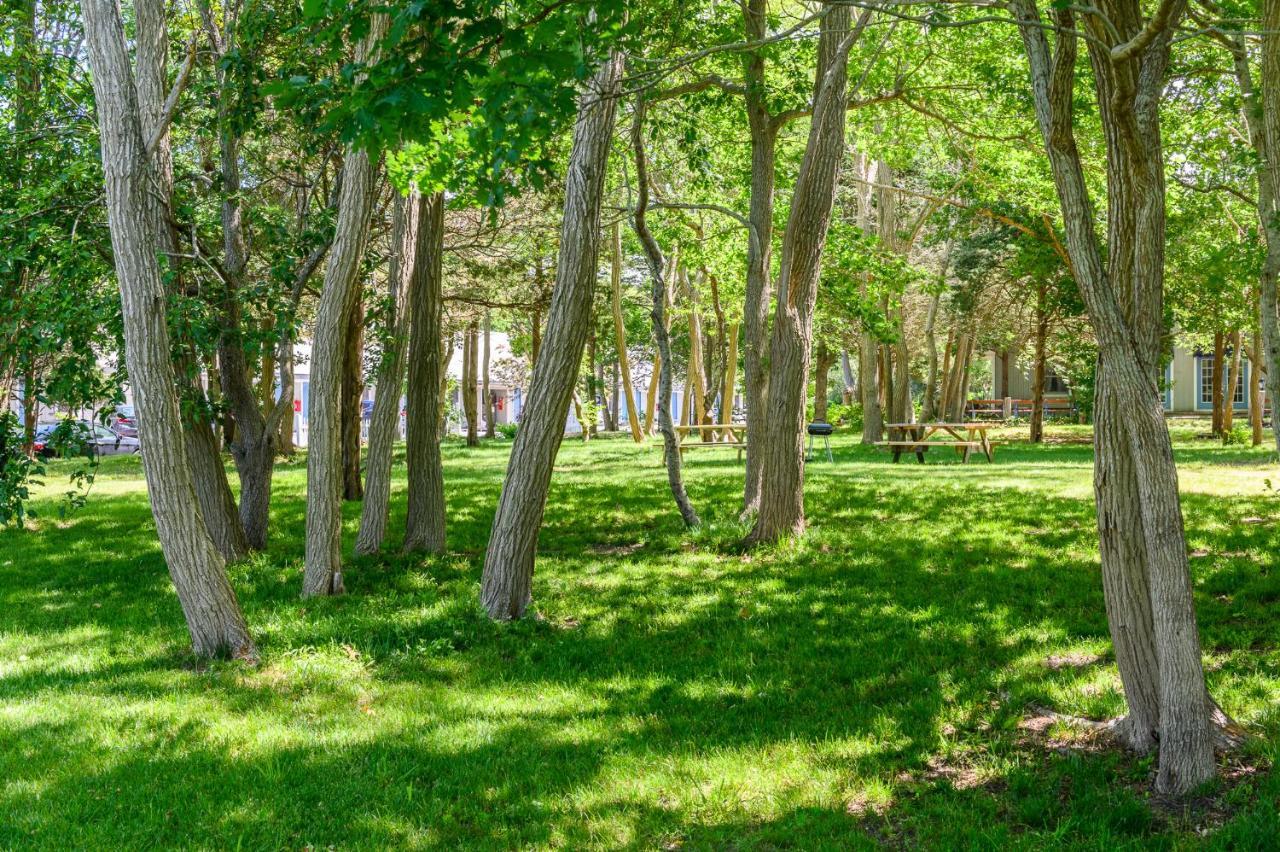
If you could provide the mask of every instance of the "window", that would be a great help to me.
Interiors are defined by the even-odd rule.
[[[1068,389],[1065,382],[1052,370],[1047,370],[1045,375],[1043,392],[1047,393],[1056,394],[1068,393]]]
[[[1198,408],[1205,409],[1211,409],[1213,405],[1213,379],[1215,358],[1211,356],[1199,356],[1198,363]],[[1250,372],[1248,362],[1244,360],[1232,397],[1232,408],[1243,408],[1247,403],[1245,392],[1248,378]],[[1229,379],[1230,362],[1223,364],[1221,380],[1224,386]]]

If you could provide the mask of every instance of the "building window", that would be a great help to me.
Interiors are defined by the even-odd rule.
[[[1047,370],[1044,381],[1043,393],[1056,394],[1064,394],[1069,392],[1065,383],[1053,370]]]
[[[1211,356],[1200,356],[1198,360],[1197,386],[1198,384],[1197,407],[1203,409],[1211,409],[1213,405],[1213,382],[1215,358]],[[1250,372],[1248,361],[1243,361],[1239,377],[1233,393],[1231,403],[1233,408],[1242,408],[1247,405],[1246,390]],[[1224,363],[1222,371],[1221,380],[1224,386],[1229,379],[1230,363]]]

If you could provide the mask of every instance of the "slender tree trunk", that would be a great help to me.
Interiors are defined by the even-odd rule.
[[[748,441],[744,487],[743,516],[751,516],[758,510],[763,467],[762,442],[767,426],[769,314],[772,297],[771,262],[778,125],[769,111],[767,96],[765,51],[759,50],[744,55],[745,100],[751,145],[751,177],[745,299],[744,305],[743,376]],[[746,35],[750,41],[762,41],[768,33],[768,0],[748,0],[742,5]]]
[[[669,263],[665,262],[659,245],[647,225],[648,191],[647,159],[644,144],[644,124],[646,105],[642,95],[637,101],[631,133],[631,139],[638,178],[638,198],[633,217],[633,225],[644,252],[651,274],[651,319],[657,350],[655,366],[659,365],[657,418],[663,438],[664,461],[673,498],[683,521],[687,527],[698,526],[700,520],[687,494],[683,480],[681,455],[671,412],[673,373],[668,322],[666,312],[669,291],[664,270],[675,272],[677,267],[676,250]]]
[[[105,181],[105,196],[117,279],[121,295],[127,365],[138,411],[144,474],[160,544],[186,620],[195,653],[204,656],[225,652],[249,659],[257,655],[221,558],[204,524],[185,453],[165,311],[166,297],[156,257],[159,246],[146,201],[154,175],[147,154],[123,24],[114,0],[83,0],[81,5],[96,105]]]
[[[1234,429],[1235,398],[1236,388],[1240,385],[1242,368],[1241,345],[1241,332],[1237,330],[1232,332],[1229,338],[1230,345],[1232,350],[1227,381],[1224,391],[1224,403],[1222,423],[1224,437]]]
[[[606,60],[582,95],[566,177],[564,211],[557,276],[547,328],[547,345],[534,370],[525,415],[515,440],[492,529],[482,577],[482,603],[492,619],[522,618],[530,602],[535,553],[554,461],[564,433],[564,425],[590,321],[600,238],[600,213],[623,64],[621,54],[613,54]]]
[[[1264,439],[1263,432],[1263,418],[1264,402],[1261,383],[1257,371],[1265,368],[1262,358],[1262,343],[1260,330],[1255,329],[1253,336],[1250,361],[1253,366],[1253,373],[1250,378],[1248,393],[1251,434],[1251,446],[1257,447],[1261,445]]]
[[[636,443],[642,443],[644,439],[644,431],[637,408],[628,353],[621,292],[622,268],[621,231],[616,222],[612,225],[610,242],[611,252],[611,289],[616,351],[626,402],[628,423],[633,439]]]
[[[1030,427],[1030,442],[1040,444],[1043,440],[1044,400],[1044,387],[1046,379],[1046,347],[1048,327],[1047,304],[1047,288],[1044,282],[1039,282],[1037,289],[1035,338],[1034,343],[1033,397]]]
[[[420,193],[414,190],[406,197],[397,193],[393,202],[391,250],[388,269],[389,308],[387,340],[379,368],[369,435],[364,496],[355,552],[362,554],[376,553],[381,549],[387,521],[393,452],[399,418],[401,394],[404,383],[409,326],[410,285],[413,281],[421,206]]]
[[[661,355],[655,344],[655,352],[646,394],[646,406],[644,422],[644,430],[647,435],[654,433],[656,405],[659,387],[659,379],[663,362]]]
[[[360,460],[363,413],[363,350],[364,310],[362,294],[357,293],[356,300],[349,317],[344,344],[343,361],[341,414],[342,466],[342,491],[344,500],[353,501],[361,500],[363,495]]]
[[[435,193],[417,198],[419,225],[408,302],[409,332],[406,432],[407,511],[404,551],[442,553],[446,547],[445,499],[440,444],[443,435],[442,412],[445,395],[444,383],[447,378],[445,347],[447,339],[443,332],[442,262],[444,247],[444,193]]]
[[[467,429],[466,442],[469,447],[479,446],[479,409],[477,395],[479,391],[478,372],[478,355],[480,331],[478,321],[472,320],[466,332],[463,351],[463,367],[462,371],[463,383],[462,391],[464,412],[467,420]]]
[[[831,6],[821,22],[813,114],[805,154],[800,167],[782,247],[777,305],[769,351],[770,369],[766,430],[751,437],[751,444],[763,444],[761,495],[752,541],[768,541],[803,531],[805,524],[803,488],[804,476],[805,395],[812,342],[812,326],[822,254],[834,201],[837,174],[844,148],[847,87],[847,59],[850,48],[871,14],[864,11],[855,30],[849,6]]]
[[[1219,331],[1214,334],[1214,357],[1212,375],[1212,418],[1211,433],[1213,437],[1222,437],[1225,420],[1225,392],[1223,377],[1226,348],[1226,337],[1223,332]]]
[[[863,333],[860,338],[859,355],[859,382],[862,396],[863,418],[862,444],[871,444],[880,440],[883,434],[883,417],[880,401],[881,392],[879,374],[879,346],[874,337],[867,333]]]
[[[842,349],[840,353],[840,360],[843,383],[842,394],[842,404],[849,407],[857,397],[856,382],[852,368],[848,349]]]
[[[738,357],[739,323],[729,323],[727,331],[727,350],[721,400],[721,423],[727,425],[731,423],[734,403]]]
[[[836,354],[829,349],[825,341],[820,341],[815,357],[814,384],[814,422],[828,422],[828,379],[830,371],[835,362]]]
[[[921,422],[931,422],[936,419],[937,405],[938,359],[936,335],[936,324],[940,303],[940,294],[936,294],[931,298],[924,329],[927,370],[925,386],[922,397]]]
[[[495,437],[495,422],[494,402],[490,387],[491,335],[491,317],[487,310],[484,317],[483,336],[482,377],[481,376],[482,390],[481,395],[485,420],[485,436],[491,439]]]
[[[281,408],[278,428],[277,445],[279,454],[288,457],[294,456],[295,450],[294,442],[295,392],[293,379],[294,369],[294,354],[292,341],[285,339],[279,348],[277,358],[281,395],[277,403]]]
[[[335,234],[316,317],[310,385],[305,568],[303,584],[303,597],[334,594],[345,592],[342,576],[341,545],[342,528],[341,509],[343,479],[341,422],[343,371],[346,332],[359,292],[358,274],[368,234],[378,167],[364,151],[349,147],[345,155]],[[362,60],[368,57],[386,30],[387,16],[375,15],[370,30],[357,53]]]

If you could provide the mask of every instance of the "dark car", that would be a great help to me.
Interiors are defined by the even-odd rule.
[[[139,438],[138,423],[135,407],[131,405],[122,405],[117,407],[108,419],[108,427],[118,435],[131,438]]]
[[[46,424],[37,428],[35,435],[34,450],[46,458],[64,455],[80,455],[82,447],[88,447],[95,456],[134,454],[140,452],[140,443],[137,438],[120,435],[107,427],[81,420],[70,422],[66,425],[59,423]]]

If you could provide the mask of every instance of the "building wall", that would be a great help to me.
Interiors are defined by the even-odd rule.
[[[1213,353],[1199,354],[1182,347],[1175,347],[1173,358],[1166,370],[1165,408],[1172,413],[1185,414],[1209,414],[1212,410],[1212,383]],[[1237,384],[1234,409],[1239,412],[1248,412],[1248,382],[1255,380],[1255,375],[1246,357],[1242,361],[1241,379]],[[1223,359],[1224,384],[1230,367],[1229,359]]]

